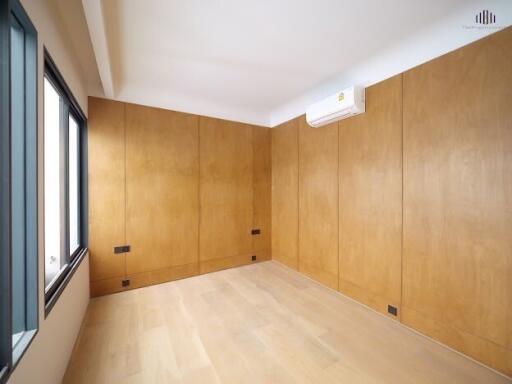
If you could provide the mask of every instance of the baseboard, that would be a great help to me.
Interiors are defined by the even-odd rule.
[[[492,366],[486,361],[477,360],[476,358],[457,349],[450,345],[446,344],[442,341],[437,339],[430,335],[403,322],[404,317],[404,307],[402,307],[402,321],[397,321],[375,309],[335,289],[325,285],[318,281],[300,272],[293,269],[273,258],[272,261],[283,268],[299,274],[303,277],[313,282],[338,294],[351,301],[360,305],[377,314],[387,321],[392,321],[400,326],[405,328],[410,331],[459,355],[485,368],[490,370],[499,375],[509,380],[512,380],[512,374],[510,371],[510,367],[512,367],[512,351],[509,350],[502,347],[499,349],[505,352],[499,360],[508,364],[509,371],[505,371],[506,365],[505,365],[503,370],[497,366]],[[491,343],[498,347],[495,343]],[[498,351],[497,348],[494,352]]]
[[[409,328],[411,328],[445,346],[477,361],[488,367],[511,377],[512,377],[512,351],[502,346],[490,341],[461,330],[449,325],[444,324],[425,315],[403,305],[402,310],[402,318],[401,322]]]
[[[359,302],[395,320],[400,320],[401,314],[401,305],[398,301],[370,292],[357,285],[342,279],[339,279],[339,291],[345,295],[350,297]],[[394,306],[397,310],[397,316],[388,313],[388,305]]]
[[[147,271],[134,274],[130,274],[125,277],[116,277],[93,281],[90,282],[90,287],[91,297],[96,297],[125,291],[167,282],[226,269],[254,263],[254,262],[267,261],[271,259],[271,255],[269,250],[261,250],[247,254],[209,260],[204,260],[197,263],[193,263],[171,267],[153,271]],[[129,285],[123,286],[123,280],[129,280]],[[253,260],[253,256],[256,256],[256,260]]]
[[[270,260],[270,252],[266,251],[261,251],[248,254],[239,255],[215,259],[207,260],[200,260],[200,274],[204,274],[221,270],[240,266],[250,264],[256,262]],[[252,256],[256,256],[256,260],[252,260]]]

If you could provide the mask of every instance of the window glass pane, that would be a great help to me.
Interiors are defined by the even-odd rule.
[[[61,100],[60,96],[48,79],[45,77],[44,84],[44,199],[45,245],[45,286],[47,287],[58,274],[61,268],[65,263],[64,257],[61,253],[61,199],[60,176],[60,145],[61,135],[60,130]]]
[[[75,119],[70,114],[69,119],[69,224],[69,244],[70,248],[69,251],[71,255],[77,250],[80,244],[79,237],[79,138],[79,127]]]
[[[25,38],[25,32],[14,17],[11,26],[11,181],[11,197],[12,275],[12,342],[14,347],[26,330],[26,229],[25,186],[25,80],[24,72],[25,66],[24,60]]]
[[[15,366],[32,339],[38,326],[38,284],[37,267],[38,263],[37,248],[38,243],[37,222],[37,33],[18,1],[11,0],[0,5],[0,52],[2,68],[0,72],[0,121],[0,177],[2,181],[0,188],[0,322],[0,382],[4,382],[12,367]]]

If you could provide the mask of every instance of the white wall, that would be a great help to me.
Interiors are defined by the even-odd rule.
[[[39,331],[29,348],[16,368],[8,382],[10,384],[56,384],[61,383],[64,374],[89,301],[89,264],[87,256],[78,269],[48,316],[48,318],[44,319],[44,308],[40,318]]]
[[[44,282],[43,181],[43,77],[44,63],[43,48],[46,47],[83,110],[87,115],[87,85],[68,33],[59,18],[55,0],[20,0],[38,32],[38,149],[39,163],[38,167],[39,183],[39,317],[39,331],[9,379],[8,384],[59,384],[65,372],[69,358],[89,302],[89,259],[85,258],[48,316],[44,316]]]

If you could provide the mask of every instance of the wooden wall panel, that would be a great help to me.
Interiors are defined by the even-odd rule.
[[[89,174],[91,274],[91,295],[96,296],[163,282],[253,262],[251,256],[256,255],[258,261],[271,259],[271,137],[269,129],[142,106],[91,98],[89,122]],[[126,244],[131,246],[130,253],[114,255],[113,246]],[[252,236],[250,230],[256,227],[262,231],[260,235]],[[123,287],[121,283],[126,278],[130,280],[129,287]]]
[[[253,127],[249,125],[205,117],[200,117],[200,258],[201,262],[200,269],[202,273],[243,264],[250,263],[252,254],[253,194]]]
[[[183,276],[176,270],[185,270],[188,277],[191,271],[198,271],[199,209],[199,118],[193,115],[130,104],[126,104],[126,111],[126,223],[127,239],[131,248],[127,256],[127,275],[131,281],[138,279],[147,283],[164,281]],[[187,264],[188,268],[182,269]]]
[[[125,254],[113,254],[113,246],[125,244],[125,188],[124,143],[125,132],[124,119],[124,103],[90,97],[89,101],[88,134],[88,153],[89,241],[91,292],[95,294],[105,292],[105,287],[116,286],[121,286],[120,282],[125,274]]]
[[[267,260],[271,258],[271,134],[269,128],[257,127],[253,127],[253,224],[253,228],[260,229],[261,233],[253,236],[253,253],[257,256],[257,260]]]
[[[389,303],[400,309],[401,297],[401,251],[402,229],[402,76],[398,75],[366,89],[366,113],[339,122],[339,279],[339,290],[385,314]]]
[[[298,269],[298,135],[299,119],[294,119],[271,130],[272,142],[272,258],[296,270]]]
[[[338,124],[334,123],[317,129],[310,127],[303,116],[299,121],[299,270],[306,275],[334,289],[338,289]]]
[[[491,36],[406,72],[404,76],[404,169],[403,322],[507,374],[512,375],[512,84],[512,29],[508,28]]]

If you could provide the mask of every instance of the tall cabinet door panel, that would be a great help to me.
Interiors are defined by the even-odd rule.
[[[271,171],[271,136],[269,128],[257,127],[253,127],[253,141],[254,177],[253,182],[254,204],[254,213],[253,228],[259,230],[259,233],[253,235],[253,251],[258,261],[270,259],[271,247]]]
[[[298,130],[300,118],[296,118],[272,129],[272,167],[271,171],[272,185],[272,258],[296,270],[298,269]]]
[[[201,269],[202,273],[238,265],[249,263],[252,255],[253,195],[253,127],[249,125],[210,118],[200,117],[200,124],[200,249]]]
[[[512,85],[512,29],[509,28],[408,71],[403,75],[404,159],[403,307],[402,319],[405,324],[507,374],[512,375]]]
[[[127,239],[131,248],[127,256],[127,272],[131,287],[152,284],[192,275],[197,273],[198,269],[199,210],[198,191],[199,158],[198,153],[198,116],[131,104],[126,104],[126,196],[127,218],[126,225]]]
[[[339,197],[339,218],[340,222],[339,243],[339,269],[340,273],[339,290],[385,314],[388,314],[388,304],[396,307],[400,317],[401,281],[402,200],[402,76],[398,75],[366,89],[366,113],[339,122]]]
[[[307,123],[305,117],[301,117],[299,124],[299,271],[316,280],[334,289],[338,289],[338,124],[334,123],[318,128],[312,128]]]
[[[121,289],[121,281],[125,275],[125,254],[114,254],[114,246],[125,245],[125,182],[124,141],[125,133],[124,118],[125,104],[113,101],[89,97],[88,138],[89,233],[90,267],[91,293],[94,296],[115,291]]]

